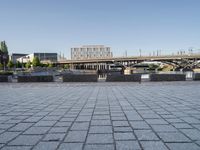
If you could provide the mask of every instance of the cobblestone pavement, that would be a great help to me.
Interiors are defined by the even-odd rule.
[[[74,84],[62,83],[6,83],[0,83],[0,149],[7,150],[25,150],[29,149],[40,150],[82,150],[80,149],[89,150],[138,150],[142,149],[147,150],[200,150],[200,82],[192,82],[188,81],[185,82],[141,83],[90,83],[84,84],[78,83]]]

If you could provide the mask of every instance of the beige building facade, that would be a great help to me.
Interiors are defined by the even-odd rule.
[[[76,60],[93,59],[97,59],[108,58],[112,58],[113,56],[112,52],[111,51],[110,47],[107,47],[103,45],[85,45],[81,47],[79,47],[71,48],[71,58],[72,60]]]

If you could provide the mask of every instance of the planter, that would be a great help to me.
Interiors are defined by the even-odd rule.
[[[107,75],[106,82],[140,82],[141,80],[141,74],[137,74],[125,75],[117,75],[109,74],[111,75]]]
[[[98,76],[95,74],[66,74],[68,75],[63,75],[63,82],[97,82],[98,80]]]
[[[47,75],[43,76],[18,76],[18,82],[53,82],[53,76]]]
[[[200,80],[200,73],[194,73],[193,76],[193,80]]]
[[[4,75],[0,75],[0,82],[8,82],[8,76]]]
[[[150,81],[185,81],[186,79],[186,75],[184,74],[150,74]]]

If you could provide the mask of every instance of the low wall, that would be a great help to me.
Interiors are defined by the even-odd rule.
[[[193,76],[193,80],[200,80],[200,73],[194,73]]]
[[[107,75],[106,82],[140,82],[141,80],[141,74],[137,74],[125,75],[119,75],[109,74],[111,75]]]
[[[150,74],[150,81],[185,81],[186,79],[186,75],[184,74]]]
[[[0,75],[0,82],[8,82],[8,76],[4,75]]]
[[[47,75],[45,76],[18,76],[18,82],[53,82],[53,76]]]
[[[97,82],[98,80],[98,76],[95,74],[66,74],[68,75],[63,75],[63,82]]]

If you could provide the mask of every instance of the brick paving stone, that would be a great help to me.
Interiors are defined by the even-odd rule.
[[[131,141],[116,141],[116,150],[141,150],[141,149],[138,142],[137,141],[133,141],[129,140]]]
[[[59,150],[82,150],[83,146],[83,143],[62,143],[58,149]]]
[[[86,143],[89,144],[104,144],[113,143],[114,142],[112,134],[88,134],[87,140]]]

